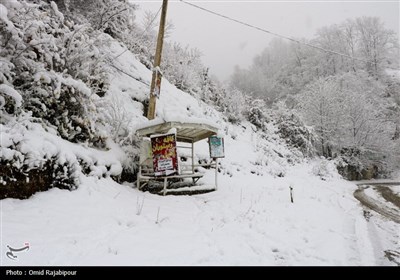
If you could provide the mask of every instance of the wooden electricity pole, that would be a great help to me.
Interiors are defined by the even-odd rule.
[[[147,117],[150,121],[155,118],[156,102],[156,98],[160,95],[161,80],[162,78],[159,66],[160,66],[161,61],[162,47],[163,49],[164,34],[166,19],[167,8],[168,0],[163,0],[159,30],[157,41],[155,57],[153,68],[152,79],[150,91],[149,107],[148,108]]]

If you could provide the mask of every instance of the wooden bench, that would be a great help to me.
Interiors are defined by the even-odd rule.
[[[140,190],[144,185],[142,186],[140,182],[158,181],[163,181],[163,195],[167,194],[166,193],[167,187],[168,187],[172,184],[171,179],[182,179],[191,178],[193,181],[193,185],[196,184],[198,180],[204,176],[205,175],[201,173],[183,174],[179,175],[161,176],[147,175],[143,175],[140,173],[138,174],[137,183],[137,188]]]

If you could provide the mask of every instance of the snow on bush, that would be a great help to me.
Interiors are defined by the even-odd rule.
[[[9,113],[13,113],[16,109],[20,107],[22,103],[22,98],[20,94],[15,90],[11,87],[5,84],[0,84],[0,110],[2,110],[5,106],[5,110]]]
[[[312,168],[312,174],[319,177],[323,180],[328,180],[340,178],[340,176],[337,171],[335,163],[332,161],[327,160],[327,159],[322,158],[316,160],[312,163],[313,167]]]
[[[239,90],[235,88],[231,88],[226,94],[223,99],[223,111],[224,113],[227,117],[229,122],[234,123],[238,123],[242,120],[245,113],[247,109],[248,104],[247,104],[245,95]]]
[[[50,2],[50,3],[53,10],[55,14],[60,20],[62,23],[64,20],[64,16],[58,9],[58,8],[57,4],[53,1]]]
[[[16,102],[17,108],[20,104],[22,95],[23,101],[22,110],[32,112],[33,117],[42,119],[47,125],[56,127],[60,136],[73,142],[87,142],[91,145],[104,146],[103,139],[97,135],[95,124],[96,118],[93,93],[104,94],[107,88],[107,81],[104,74],[105,58],[99,54],[96,45],[106,43],[107,39],[103,34],[94,32],[89,26],[76,25],[72,22],[66,21],[53,1],[50,5],[42,1],[35,5],[21,0],[18,10],[12,7],[7,10],[13,16],[9,19],[15,24],[12,31],[8,28],[9,24],[4,24],[4,11],[2,16],[3,24],[0,20],[0,40],[2,44],[1,56],[5,71],[0,76],[1,82],[10,86],[3,85],[0,89],[1,105],[5,106],[4,94],[12,96]],[[50,11],[43,17],[43,11]]]
[[[265,129],[265,122],[267,122],[267,118],[264,111],[266,107],[266,106],[265,102],[261,99],[255,99],[251,101],[247,112],[246,111],[246,116],[249,122],[256,126],[257,128],[261,129]]]
[[[24,114],[15,120],[9,121],[7,126],[0,123],[0,130],[2,137],[0,148],[0,159],[1,163],[0,174],[0,179],[2,186],[0,189],[0,199],[8,197],[21,198],[27,198],[37,191],[42,191],[54,187],[65,189],[75,189],[79,184],[79,174],[80,168],[78,162],[69,156],[64,154],[58,146],[53,142],[43,137],[44,131],[41,125],[33,123],[29,115]]]
[[[278,130],[277,132],[279,133],[281,137],[285,139],[287,144],[301,151],[304,156],[309,157],[313,157],[316,153],[315,148],[316,138],[312,131],[307,127],[305,125],[298,116],[293,113],[285,112],[280,112],[276,121]]]
[[[41,123],[34,123],[39,120],[33,117],[29,114],[23,113],[14,120],[10,120],[6,125],[0,123],[0,131],[2,136],[2,140],[0,144],[0,159],[2,168],[0,171],[1,182],[4,186],[3,193],[0,192],[0,199],[14,194],[19,198],[24,198],[28,197],[38,190],[47,190],[48,188],[55,187],[72,190],[79,186],[82,173],[99,178],[106,177],[115,177],[120,176],[122,169],[121,161],[125,158],[124,152],[117,146],[110,144],[111,148],[107,151],[102,151],[91,148],[81,146],[62,139],[58,136],[56,129],[44,128]],[[14,188],[19,188],[21,196],[18,196]]]
[[[2,164],[1,183],[7,186],[3,188],[2,198],[10,196],[21,198],[29,197],[34,192],[54,187],[73,189],[79,185],[79,176],[88,169],[88,175],[97,177],[118,176],[122,173],[121,161],[125,158],[122,151],[111,142],[107,142],[108,135],[101,132],[102,122],[99,118],[96,104],[100,98],[108,89],[108,72],[106,68],[106,53],[99,53],[98,44],[106,47],[110,37],[100,32],[95,32],[89,25],[77,25],[65,19],[54,3],[50,4],[40,1],[35,4],[23,1],[13,3],[6,3],[7,9],[3,5],[0,21],[1,65],[0,82],[0,120],[2,140],[0,144],[0,159]],[[72,146],[70,142],[107,149],[116,154],[106,156],[107,160],[100,160],[98,152],[94,153]],[[61,138],[68,140],[67,145]]]
[[[9,20],[8,15],[8,9],[2,4],[0,4],[0,21],[7,26],[4,27],[10,32],[13,32],[14,28],[15,28],[13,23]]]

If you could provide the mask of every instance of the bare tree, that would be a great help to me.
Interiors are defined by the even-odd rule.
[[[359,49],[362,56],[366,61],[366,70],[371,74],[376,76],[380,74],[383,69],[384,65],[384,61],[388,53],[390,48],[396,47],[396,37],[394,32],[385,28],[383,22],[379,18],[375,17],[362,17],[355,20],[355,26],[358,33],[359,41]]]
[[[333,79],[327,78],[320,78],[310,85],[301,96],[299,102],[304,118],[308,124],[314,126],[319,138],[321,154],[326,157],[332,157],[332,147],[338,144],[338,132],[343,113],[342,106],[341,107],[342,102],[338,85]]]

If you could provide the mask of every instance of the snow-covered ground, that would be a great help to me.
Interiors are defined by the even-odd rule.
[[[364,218],[362,210],[351,194],[355,187],[350,183],[338,180],[322,181],[311,174],[310,167],[305,164],[292,168],[285,178],[274,178],[270,175],[258,176],[243,171],[235,172],[234,177],[220,176],[220,190],[208,194],[192,196],[159,196],[141,192],[128,186],[120,185],[109,179],[81,178],[83,182],[78,190],[72,192],[56,189],[36,194],[28,200],[5,199],[1,202],[2,224],[2,265],[391,265],[384,257],[384,251],[394,247],[389,240],[378,234]],[[15,248],[23,247],[24,242],[30,242],[30,251],[18,253],[18,262],[5,257],[6,244]],[[290,203],[289,186],[294,187],[294,203]],[[399,229],[398,224],[388,222],[393,230]]]
[[[201,118],[219,125],[225,138],[226,159],[221,160],[218,191],[206,194],[191,196],[168,196],[164,197],[138,191],[133,184],[119,184],[94,169],[92,176],[79,175],[80,187],[73,191],[54,189],[36,194],[27,200],[1,199],[1,265],[286,265],[395,265],[384,257],[384,250],[398,250],[391,240],[400,229],[399,225],[392,222],[386,222],[381,225],[389,225],[389,231],[377,231],[367,220],[359,203],[353,196],[356,185],[341,179],[327,162],[319,160],[308,161],[302,160],[299,154],[285,145],[283,140],[276,135],[274,126],[269,123],[268,134],[259,134],[251,124],[244,122],[238,126],[227,123],[217,111],[163,80],[161,97],[157,104],[158,118],[169,119]],[[146,122],[140,100],[144,100],[148,93],[147,86],[115,70],[109,92],[105,99],[127,113],[132,131]],[[114,166],[117,171],[123,155],[118,147],[104,153],[62,141],[52,134],[37,129],[30,131],[31,142],[36,143],[35,150],[44,151],[40,145],[52,144],[62,150],[68,150],[70,157],[84,155],[90,161]],[[149,82],[151,74],[130,52],[126,52],[114,62],[116,67],[145,82]],[[22,248],[27,241],[31,250],[17,253],[18,261],[6,257],[7,245],[13,248]],[[198,158],[208,157],[208,148],[206,142],[196,144],[196,154]],[[202,182],[206,183],[213,181],[214,170],[207,170]],[[116,56],[125,49],[114,42],[110,50]],[[294,204],[290,200],[290,187],[293,188]]]

